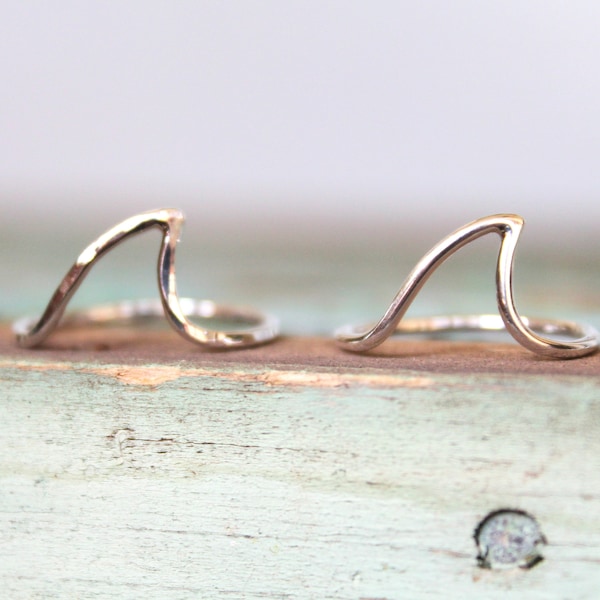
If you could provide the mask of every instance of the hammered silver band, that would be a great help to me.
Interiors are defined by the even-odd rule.
[[[152,301],[123,302],[115,305],[96,307],[75,314],[71,319],[72,324],[118,321],[163,315],[171,326],[185,339],[208,348],[241,348],[269,342],[279,335],[279,324],[276,318],[245,307],[225,306],[206,300],[195,300],[178,297],[176,285],[175,252],[185,217],[179,209],[165,208],[139,214],[123,221],[106,232],[84,249],[57,288],[40,318],[22,318],[12,325],[18,344],[23,347],[33,347],[41,344],[58,325],[68,303],[94,264],[111,249],[128,238],[152,228],[158,228],[162,233],[157,269],[160,300]],[[189,320],[188,317],[199,317],[206,320],[217,319],[233,322],[235,327],[225,330],[208,328]]]
[[[546,319],[529,319],[519,315],[514,302],[512,279],[514,257],[518,240],[524,225],[523,217],[511,214],[498,214],[476,220],[458,229],[434,246],[417,264],[405,281],[381,319],[375,325],[347,326],[339,328],[334,335],[340,347],[347,350],[361,352],[369,350],[379,345],[394,333],[427,333],[454,330],[496,330],[505,328],[517,342],[527,349],[542,356],[557,358],[572,358],[584,356],[598,350],[598,332],[590,325],[567,321],[557,321]],[[420,290],[435,270],[459,249],[488,233],[497,233],[501,238],[496,273],[498,315],[446,316],[402,321],[403,317]],[[557,335],[560,339],[550,338],[546,335]]]

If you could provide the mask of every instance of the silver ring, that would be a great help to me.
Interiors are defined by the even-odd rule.
[[[590,325],[566,321],[527,318],[519,315],[514,302],[512,283],[512,274],[515,251],[524,223],[522,216],[508,214],[500,214],[478,219],[460,228],[445,238],[424,255],[409,275],[381,319],[374,325],[355,326],[347,325],[338,329],[334,334],[338,343],[343,349],[360,352],[369,350],[380,344],[394,333],[427,333],[454,330],[496,330],[504,328],[525,348],[540,355],[555,358],[576,358],[592,353],[598,349],[598,332]],[[465,245],[489,233],[498,233],[501,238],[496,274],[497,298],[499,315],[448,316],[406,320],[401,323],[403,317],[420,290],[434,271],[447,259]],[[567,339],[550,339],[546,335],[556,335]]]
[[[241,348],[269,342],[279,335],[279,324],[276,318],[245,307],[225,306],[207,300],[196,300],[178,297],[176,286],[175,261],[175,249],[179,239],[184,219],[182,212],[176,209],[166,208],[139,214],[127,219],[110,229],[84,249],[57,288],[40,318],[22,318],[12,325],[18,344],[23,347],[33,347],[42,343],[58,325],[68,303],[96,261],[125,239],[151,228],[160,228],[162,235],[158,264],[158,281],[160,300],[124,302],[112,305],[97,307],[75,313],[66,320],[75,325],[94,322],[99,323],[155,317],[163,315],[171,326],[187,340],[211,348]],[[236,327],[226,331],[206,328],[189,320],[188,317],[199,317],[207,320],[216,319],[232,321]]]

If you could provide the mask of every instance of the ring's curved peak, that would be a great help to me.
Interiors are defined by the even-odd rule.
[[[590,354],[598,348],[598,334],[594,328],[588,325],[565,321],[529,320],[519,315],[514,302],[512,282],[513,263],[518,240],[524,225],[523,217],[512,214],[499,214],[478,219],[458,229],[442,240],[428,252],[424,256],[410,273],[383,316],[374,326],[345,326],[335,331],[336,342],[344,349],[354,351],[366,351],[380,344],[395,332],[438,331],[465,327],[465,318],[470,322],[469,329],[486,329],[486,315],[463,317],[437,317],[419,320],[420,327],[415,327],[414,323],[406,329],[400,322],[420,290],[435,270],[459,249],[478,238],[490,233],[497,233],[501,238],[496,275],[497,299],[500,316],[505,327],[515,340],[531,351],[541,355],[556,358],[573,358]],[[535,321],[537,329],[546,332],[560,331],[576,339],[555,340],[536,333],[530,325]],[[440,318],[445,325],[440,324]]]

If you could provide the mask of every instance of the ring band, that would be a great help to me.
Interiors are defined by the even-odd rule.
[[[449,235],[430,250],[417,264],[407,278],[382,318],[373,326],[343,326],[334,333],[337,343],[344,349],[359,352],[370,350],[383,342],[394,333],[417,333],[456,330],[496,330],[504,328],[525,348],[540,355],[555,358],[576,358],[592,353],[598,349],[598,333],[592,326],[568,321],[529,319],[520,316],[514,303],[512,284],[512,275],[515,250],[525,221],[519,215],[501,214],[482,218],[468,224]],[[434,271],[447,259],[459,249],[487,233],[498,233],[501,238],[496,274],[497,298],[499,315],[448,316],[401,321],[406,312],[420,290]],[[556,335],[570,339],[550,339],[546,335]]]
[[[277,335],[279,325],[276,318],[259,312],[251,308],[218,304],[210,300],[198,300],[191,298],[178,298],[183,316],[207,319],[217,319],[231,322],[240,328],[222,332],[205,329],[204,343],[214,346],[252,345],[270,341]],[[149,319],[164,318],[164,309],[159,299],[140,299],[96,306],[70,312],[61,319],[61,329],[97,325],[104,325],[133,322],[145,322]],[[27,335],[38,319],[25,317],[13,323],[13,331],[19,335]],[[246,331],[248,326],[255,327],[251,332]],[[226,335],[228,340],[222,339]]]
[[[428,317],[418,317],[403,319],[396,327],[392,335],[410,335],[476,331],[489,332],[505,331],[505,324],[499,314],[477,314],[475,315],[439,315]],[[537,318],[521,317],[522,322],[534,332],[546,335],[555,335],[571,339],[576,339],[595,335],[596,331],[593,327],[576,322]],[[355,337],[363,335],[372,328],[374,324],[354,326],[348,325],[340,328],[335,332],[339,336]]]
[[[23,347],[33,347],[42,343],[57,326],[69,301],[95,262],[108,251],[127,238],[151,228],[159,228],[163,233],[158,262],[158,279],[160,300],[128,301],[110,305],[94,307],[68,315],[65,319],[66,324],[71,326],[95,323],[135,320],[151,317],[164,316],[171,326],[184,338],[202,346],[213,348],[241,348],[269,342],[279,335],[279,324],[277,319],[250,308],[216,304],[209,300],[198,300],[178,297],[176,288],[175,265],[175,248],[179,239],[184,218],[180,210],[167,208],[140,214],[125,220],[103,234],[83,251],[60,283],[40,319],[23,317],[12,325],[18,344]],[[188,317],[232,321],[235,326],[231,329],[225,330],[209,329],[189,320]]]

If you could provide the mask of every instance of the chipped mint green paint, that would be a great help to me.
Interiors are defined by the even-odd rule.
[[[7,598],[244,598],[295,599],[424,598],[499,599],[596,598],[600,578],[600,377],[464,376],[404,372],[389,374],[394,380],[378,387],[353,381],[336,387],[266,383],[260,370],[232,366],[216,370],[182,367],[182,375],[155,386],[127,383],[108,365],[24,363],[5,361],[0,366],[0,520],[0,586]],[[544,561],[531,570],[487,571],[477,568],[473,530],[488,512],[505,507],[521,509],[535,516],[548,539]]]

